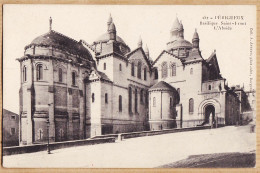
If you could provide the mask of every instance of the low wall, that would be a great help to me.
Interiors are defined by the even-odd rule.
[[[104,143],[108,143],[115,142],[115,138],[113,137],[103,137],[105,138],[87,139],[81,140],[69,141],[50,143],[49,146],[51,151],[57,149],[72,147],[78,146],[89,145],[99,144]],[[47,144],[37,144],[33,145],[19,146],[7,147],[3,147],[3,155],[8,155],[19,154],[36,152],[41,151],[45,151],[45,149],[47,153]]]
[[[105,135],[101,135],[92,137],[91,139],[103,138],[107,138],[114,137],[112,138],[118,139],[118,134],[109,134]]]
[[[206,129],[210,129],[212,127],[208,126],[199,126],[201,127],[197,127],[181,128],[169,129],[153,131],[134,132],[130,133],[122,133],[121,136],[122,139],[134,138],[136,137],[149,136],[165,134],[170,133],[175,133],[179,132],[190,131]]]
[[[149,131],[133,132],[117,134],[102,135],[93,137],[92,139],[98,138],[102,138],[113,137],[120,140],[123,139],[139,137],[145,136],[162,135],[160,134],[174,133],[188,131],[201,130],[205,129],[209,129],[212,127],[210,126],[197,126],[197,127],[179,128],[169,129],[161,130]]]

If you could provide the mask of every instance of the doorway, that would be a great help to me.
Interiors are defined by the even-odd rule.
[[[205,108],[205,118],[204,122],[205,124],[209,124],[213,126],[214,127],[216,127],[215,112],[215,107],[212,105],[207,105]]]

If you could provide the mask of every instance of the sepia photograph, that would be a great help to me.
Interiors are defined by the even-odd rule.
[[[256,5],[49,5],[27,4],[4,4],[3,9],[3,103],[2,126],[2,167],[7,168],[209,168],[255,168],[256,162],[256,15]]]

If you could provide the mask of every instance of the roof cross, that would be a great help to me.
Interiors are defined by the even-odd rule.
[[[49,22],[49,26],[51,32],[52,29],[52,18],[50,17]]]

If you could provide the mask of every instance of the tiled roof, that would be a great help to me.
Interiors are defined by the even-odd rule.
[[[193,49],[189,52],[189,56],[186,58],[185,59],[185,63],[191,62],[194,61],[203,60],[203,59],[199,50],[197,49]]]
[[[212,51],[212,53],[208,59],[206,59],[207,64],[209,61],[210,63],[210,61],[216,54],[215,50],[213,53]]]
[[[179,93],[178,92],[174,87],[167,83],[163,81],[161,81],[157,83],[150,88],[149,91],[158,91],[162,90],[166,91],[165,90],[173,92],[174,96],[176,100],[176,103],[179,103],[180,99]]]
[[[73,54],[79,55],[83,57],[87,57],[92,59],[91,55],[87,49],[79,42],[62,34],[52,30],[51,31],[47,33],[37,37],[33,40],[29,46],[33,45],[44,46],[50,46],[63,49]],[[27,48],[26,46],[25,48]]]
[[[99,76],[100,76],[100,78],[104,80],[111,81],[106,74],[100,71],[97,71]]]
[[[170,90],[175,91],[175,88],[173,87],[169,84],[163,81],[161,81],[152,86],[149,90]]]

